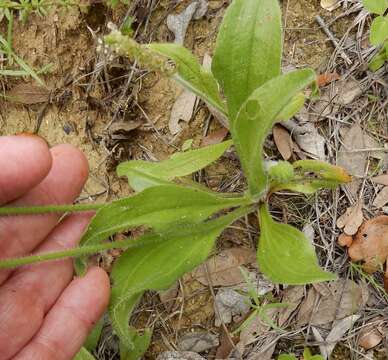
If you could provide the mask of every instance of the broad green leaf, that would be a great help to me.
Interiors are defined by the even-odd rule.
[[[278,0],[234,0],[226,11],[218,36],[212,67],[213,73],[223,89],[227,100],[230,121],[234,120],[240,107],[255,90],[269,80],[280,75],[282,46],[281,15]]]
[[[178,224],[187,222],[196,223],[205,220],[211,215],[223,209],[248,204],[249,200],[242,198],[230,198],[224,197],[220,194],[174,185],[163,185],[149,188],[131,197],[120,199],[109,204],[98,210],[81,240],[80,246],[90,245],[99,243],[115,233],[128,230],[133,227],[144,226],[151,228],[157,232],[164,232]],[[76,260],[76,268],[79,273],[84,271],[86,265],[84,257]]]
[[[303,93],[299,93],[293,98],[289,104],[285,106],[278,116],[277,121],[285,121],[290,119],[298,113],[303,108],[305,101],[305,96]]]
[[[75,360],[95,360],[94,356],[93,355],[89,353],[87,349],[83,347],[77,354],[74,359]]]
[[[182,187],[178,185],[164,185],[150,188],[131,197],[120,199],[109,204],[98,210],[89,227],[81,240],[81,245],[89,245],[94,244],[106,239],[111,235],[117,232],[124,231],[137,226],[146,226],[152,228],[158,232],[162,232],[176,224],[189,222],[196,223],[206,219],[211,215],[220,210],[247,204],[248,200],[244,198],[228,198],[224,197],[220,194],[207,192],[196,189]]]
[[[294,356],[296,355],[288,354],[281,354],[280,356],[279,354],[278,360],[296,360],[298,359]]]
[[[383,15],[385,11],[388,7],[388,0],[363,0],[363,4],[366,9],[371,13],[380,14],[378,15]]]
[[[225,216],[202,223],[181,225],[171,229],[170,233],[153,236],[164,237],[165,241],[155,243],[154,239],[149,234],[150,245],[126,251],[115,263],[112,272],[113,285],[109,310],[114,330],[121,340],[122,346],[129,352],[134,349],[134,332],[128,330],[128,321],[133,310],[145,290],[159,290],[166,289],[185,273],[192,270],[206,259],[213,247],[216,239],[228,225],[251,210],[245,209],[239,209]]]
[[[100,338],[104,323],[104,322],[103,318],[101,318],[94,327],[90,334],[88,336],[84,344],[84,348],[89,351],[90,351],[94,350],[97,346],[98,342]]]
[[[311,194],[321,189],[326,188],[332,189],[341,184],[346,183],[351,181],[351,177],[343,168],[329,164],[325,162],[314,160],[301,160],[293,163],[293,167],[295,171],[295,175],[293,179],[279,181],[279,179],[275,179],[271,181],[271,192],[276,192],[282,190],[289,190],[307,194]]]
[[[138,360],[142,358],[142,356],[146,351],[150,345],[152,337],[152,331],[149,329],[145,329],[142,335],[137,332],[136,328],[129,326],[127,332],[128,337],[120,339],[120,360]],[[128,323],[129,316],[127,316],[126,321]],[[127,343],[126,339],[130,341],[130,343]]]
[[[369,68],[373,71],[376,71],[381,68],[388,59],[388,42],[387,40],[385,44],[379,53],[375,56],[373,58],[370,62],[369,64]],[[0,73],[1,75],[1,71]]]
[[[371,26],[370,35],[370,42],[374,45],[376,46],[383,43],[387,38],[388,40],[388,16],[377,16],[379,17],[375,18]]]
[[[319,355],[312,355],[312,354],[309,348],[305,348],[303,354],[303,356],[304,360],[324,360],[323,356]]]
[[[226,114],[225,106],[220,97],[217,81],[215,79],[212,73],[199,64],[198,60],[195,57],[189,50],[177,44],[167,43],[164,44],[154,43],[147,46],[150,48],[150,49],[171,59],[177,64],[177,74],[173,75],[173,78],[179,83],[198,96],[207,103],[223,113]]]
[[[319,267],[316,255],[313,246],[303,233],[292,226],[276,222],[272,218],[266,206],[262,205],[259,210],[260,224],[260,235],[258,253],[258,261],[260,269],[270,280],[276,283],[295,285],[305,284],[324,281],[328,281],[336,279],[336,275],[324,271]]]
[[[137,192],[153,186],[166,184],[175,178],[188,175],[205,167],[216,160],[232,145],[232,141],[228,141],[218,144],[209,146],[194,150],[190,150],[176,153],[167,160],[159,162],[141,161],[135,160],[122,163],[118,166],[117,171],[118,175],[128,177],[129,185]]]
[[[248,181],[249,190],[252,196],[259,196],[266,189],[267,183],[267,176],[264,169],[262,154],[264,141],[269,132],[283,110],[302,90],[315,81],[315,73],[311,70],[305,69],[291,72],[277,77],[267,82],[259,88],[255,90],[241,107],[235,120],[231,125],[231,133],[244,171]]]

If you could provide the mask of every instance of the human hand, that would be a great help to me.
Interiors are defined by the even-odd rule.
[[[91,330],[106,308],[109,298],[109,280],[107,275],[101,268],[91,268],[84,277],[73,279],[73,267],[71,259],[26,266],[12,271],[0,270],[0,360],[36,360],[72,360]],[[69,145],[60,145],[50,149],[43,140],[36,136],[22,135],[20,136],[0,137],[0,205],[19,206],[72,203],[79,194],[88,176],[88,167],[86,159],[81,152]],[[47,214],[47,215],[0,217],[0,258],[20,256],[30,253],[57,251],[76,246],[90,219],[90,214],[76,214],[68,216],[58,223],[61,214]]]

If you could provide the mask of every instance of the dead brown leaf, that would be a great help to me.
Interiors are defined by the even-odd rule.
[[[220,143],[225,139],[229,132],[229,130],[225,128],[221,128],[221,129],[215,131],[211,133],[202,139],[202,146],[206,146],[213,145]]]
[[[306,152],[308,156],[314,158],[322,160],[326,160],[325,147],[326,141],[324,137],[319,133],[317,127],[313,123],[309,122],[305,122],[295,121],[294,119],[290,119],[290,120],[283,122],[282,121],[282,125],[291,132],[295,141],[299,146],[302,150]]]
[[[292,138],[290,134],[283,126],[276,124],[273,128],[273,135],[274,141],[278,149],[284,160],[288,160],[291,158],[292,154],[293,143]]]
[[[315,326],[322,325],[326,325],[334,321],[343,319],[357,312],[360,308],[364,307],[368,299],[369,295],[367,288],[364,284],[359,284],[347,279],[342,279],[330,283],[314,284],[308,292],[307,296],[302,303],[298,313],[297,320],[298,325],[301,326],[308,324]]]
[[[329,12],[333,11],[339,7],[341,3],[339,0],[321,0],[321,7],[326,10],[331,11]]]
[[[369,154],[364,150],[372,147],[367,145],[369,142],[368,137],[364,133],[362,128],[357,124],[354,124],[351,128],[345,129],[341,148],[338,152],[337,160],[337,164],[347,170],[349,174],[353,176],[352,182],[346,185],[345,186],[355,198],[361,183],[361,178],[364,177],[367,161]]]
[[[338,80],[341,78],[339,74],[336,72],[332,72],[334,73],[324,73],[317,76],[317,85],[320,87],[326,86],[327,85],[334,81]]]
[[[361,201],[359,200],[356,205],[347,209],[346,212],[337,219],[337,228],[343,229],[344,233],[348,235],[352,235],[356,234],[359,228],[363,222],[363,218],[362,207],[363,205]]]
[[[180,132],[182,129],[179,123],[180,121],[189,122],[192,116],[196,100],[196,96],[191,92],[187,90],[183,90],[176,100],[172,108],[169,123],[169,128],[170,132],[174,135]]]
[[[285,308],[279,309],[279,313],[278,326],[283,327],[290,318],[290,317],[299,305],[303,298],[305,294],[305,286],[289,286],[284,292],[282,299],[282,303],[290,304]]]
[[[377,195],[373,202],[373,206],[378,207],[376,208],[381,208],[387,204],[388,202],[388,186],[385,186]]]
[[[208,279],[206,275],[206,265],[213,286],[229,286],[236,285],[243,282],[244,279],[239,268],[242,265],[252,263],[256,261],[256,255],[254,251],[250,249],[238,248],[231,248],[223,251],[209,259],[192,272],[193,277],[204,285],[209,285]]]
[[[337,239],[339,245],[342,246],[350,247],[353,241],[353,237],[344,233],[343,233],[338,237],[338,241]]]
[[[234,348],[234,344],[232,343],[231,342],[230,335],[226,334],[224,328],[222,328],[222,330],[220,338],[220,345],[217,350],[216,355],[216,359],[228,359],[230,354]]]
[[[37,85],[30,83],[21,83],[16,85],[9,91],[6,94],[7,99],[13,101],[21,103],[25,105],[29,105],[48,102],[50,98],[51,91],[45,87]]]
[[[360,82],[353,78],[349,78],[349,79],[337,82],[335,85],[335,92],[339,95],[335,98],[335,102],[340,105],[347,105],[351,103],[358,97],[362,95],[363,91],[361,87]]]
[[[383,185],[388,186],[388,174],[384,174],[382,175],[377,176],[373,178],[372,179],[372,180],[374,183]]]
[[[373,327],[369,326],[366,327],[361,330],[359,336],[358,342],[359,346],[360,346],[366,350],[368,350],[375,347],[381,342],[383,337],[381,333],[375,325]]]
[[[385,262],[388,257],[388,216],[382,215],[367,221],[361,226],[354,238],[354,240],[348,251],[352,261],[365,261],[365,268],[372,272],[377,270],[381,264]]]

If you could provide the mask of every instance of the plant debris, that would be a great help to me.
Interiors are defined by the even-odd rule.
[[[159,355],[156,359],[157,360],[205,360],[205,358],[194,352],[186,351],[167,351],[160,354]]]
[[[187,90],[182,90],[182,91],[176,100],[172,108],[169,123],[169,129],[172,135],[175,135],[181,131],[182,129],[179,123],[181,120],[187,123],[190,121],[193,114],[194,108],[196,101],[197,97],[191,92]]]
[[[229,132],[229,130],[225,128],[221,128],[221,129],[215,131],[209,134],[205,137],[202,140],[202,146],[207,146],[217,144],[221,142],[225,139]]]
[[[356,234],[359,228],[363,222],[363,216],[362,209],[363,205],[360,199],[355,206],[347,208],[345,213],[337,219],[337,227],[343,230],[346,235],[352,235]]]
[[[355,198],[365,173],[368,156],[374,154],[374,152],[369,152],[365,150],[376,148],[376,143],[370,137],[369,135],[365,134],[359,124],[355,124],[350,128],[346,129],[344,132],[344,137],[342,143],[343,144],[337,154],[338,159],[337,164],[347,170],[349,174],[353,176],[352,182],[348,184],[344,185]]]
[[[30,105],[48,102],[50,99],[51,91],[45,87],[31,83],[21,83],[16,85],[10,90],[6,94],[6,98],[11,101],[17,102],[26,105]]]
[[[297,318],[298,327],[308,324],[315,326],[329,326],[334,320],[341,320],[353,314],[357,313],[360,309],[364,307],[368,299],[369,293],[364,283],[358,284],[353,281],[346,279],[342,279],[329,283],[316,284],[308,291],[307,296],[303,301],[299,310]]]
[[[354,237],[352,242],[349,247],[348,252],[352,261],[365,261],[364,267],[366,271],[372,272],[376,271],[385,262],[388,257],[388,216],[384,215],[380,215],[363,223],[359,230]]]
[[[360,317],[360,315],[352,315],[340,320],[335,322],[335,323],[327,336],[325,340],[324,340],[317,328],[313,326],[313,332],[316,340],[322,343],[319,346],[322,355],[324,359],[328,359],[332,353],[336,345],[341,339],[345,333],[349,331],[354,325],[354,324]]]
[[[207,1],[201,0],[199,1],[195,1],[188,5],[184,11],[179,14],[175,15],[171,14],[167,17],[167,25],[170,31],[174,33],[175,38],[174,42],[183,45],[187,30],[188,26],[192,19],[198,20],[206,14],[208,5]]]
[[[232,286],[244,282],[244,279],[239,268],[241,265],[254,263],[256,260],[256,255],[253,250],[241,248],[231,248],[223,251],[207,260],[206,263],[201,265],[191,273],[192,277],[193,277],[204,285],[209,285],[208,277],[206,275],[207,270],[213,286]]]
[[[370,326],[369,325],[365,327],[360,331],[358,341],[359,346],[360,346],[366,350],[372,349],[373,348],[380,344],[383,339],[382,326],[382,324],[383,320],[380,320],[380,323],[376,325]]]
[[[189,333],[180,338],[178,344],[178,348],[184,351],[189,351],[198,353],[203,352],[218,346],[219,344],[218,336],[214,334],[203,332],[192,332],[194,333]]]
[[[284,160],[288,160],[292,157],[293,149],[292,138],[290,134],[283,126],[276,124],[273,129],[273,135],[274,141],[278,149]]]
[[[244,315],[250,310],[249,300],[246,295],[243,295],[236,291],[232,289],[224,288],[226,289],[219,289],[216,295],[215,300],[215,307],[216,311],[215,326],[218,327],[223,323],[228,324],[232,322],[233,316],[238,315]],[[221,320],[218,316],[218,312],[221,318]]]
[[[388,186],[388,174],[382,174],[384,175],[380,175],[372,178],[372,180],[374,183],[383,185]]]
[[[303,123],[291,119],[287,121],[282,122],[282,125],[290,131],[293,137],[300,148],[306,152],[308,156],[317,159],[322,160],[326,160],[325,150],[325,146],[326,142],[323,136],[319,134],[317,129],[313,124],[309,122]]]
[[[333,11],[339,7],[340,7],[341,3],[341,1],[339,0],[321,0],[321,7],[326,10],[331,11]]]
[[[384,207],[388,202],[388,186],[386,186],[378,193],[373,202],[373,206],[380,208]]]

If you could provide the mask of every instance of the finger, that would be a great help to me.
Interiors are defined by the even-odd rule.
[[[41,182],[50,170],[52,161],[48,146],[43,139],[37,136],[24,134],[26,135],[0,137],[0,205],[16,199]]]
[[[46,178],[37,186],[18,200],[8,206],[19,206],[72,203],[79,194],[87,178],[88,172],[87,161],[82,153],[75,148],[69,145],[60,145],[51,149],[53,161],[52,167]],[[47,215],[35,215],[4,217],[0,217],[0,258],[20,256],[30,252],[44,240],[59,220],[60,214],[49,214]],[[0,285],[8,276],[10,271],[0,271]]]
[[[28,343],[41,326],[43,318],[72,279],[73,273],[73,266],[71,258],[66,260],[54,261],[32,265],[20,268],[6,281],[0,289],[0,346],[1,352],[0,359],[7,359],[14,355],[24,346]],[[77,214],[70,216],[62,221],[34,253],[53,251],[59,251],[73,247],[77,244],[90,219],[91,214]]]
[[[72,360],[82,346],[88,334],[102,315],[109,302],[109,279],[106,273],[100,268],[91,268],[84,277],[73,280],[63,293],[57,302],[47,315],[41,328],[31,341],[13,360]]]

